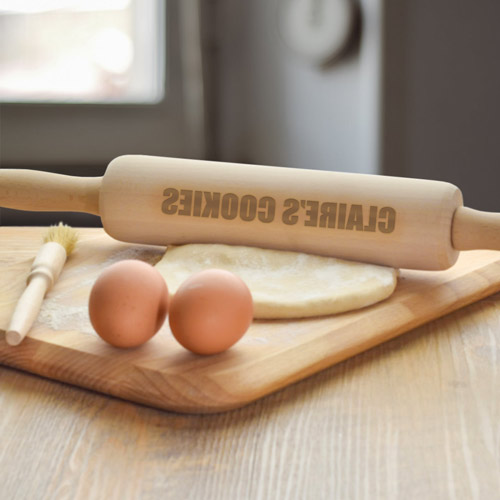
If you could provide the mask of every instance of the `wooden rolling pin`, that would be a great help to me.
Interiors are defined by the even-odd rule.
[[[104,229],[112,237],[122,241],[160,245],[208,242],[256,246],[312,253],[403,268],[436,270],[450,267],[456,260],[460,250],[479,249],[500,249],[500,214],[481,212],[464,207],[460,190],[447,182],[356,174],[156,157],[129,155],[119,157],[111,162],[102,178],[86,178],[23,170],[0,169],[0,206],[24,210],[47,211],[77,211],[100,215]]]

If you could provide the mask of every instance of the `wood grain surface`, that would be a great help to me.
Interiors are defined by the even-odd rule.
[[[354,357],[243,408],[215,415],[182,415],[144,407],[0,366],[0,471],[1,497],[11,500],[108,500],[193,499],[219,500],[310,499],[388,500],[499,499],[500,486],[500,294],[496,294]]]
[[[202,357],[188,353],[173,340],[167,323],[153,340],[138,349],[122,350],[109,346],[91,332],[83,332],[84,322],[77,328],[72,324],[56,328],[42,321],[37,322],[29,336],[20,346],[9,346],[0,338],[0,360],[3,364],[133,401],[161,408],[184,412],[216,412],[236,408],[262,397],[429,321],[500,290],[500,252],[474,251],[463,254],[453,269],[438,272],[402,271],[395,294],[384,302],[362,310],[336,316],[294,321],[255,321],[243,340],[230,350],[218,356]],[[153,262],[164,252],[161,248],[132,245],[116,242],[99,229],[82,229],[80,242],[46,301],[56,308],[48,315],[49,321],[71,319],[76,307],[82,322],[92,281],[109,262],[131,256]],[[0,253],[0,329],[5,328],[16,301],[24,286],[24,280],[38,246],[41,232],[39,228],[23,229],[0,229],[3,244]]]

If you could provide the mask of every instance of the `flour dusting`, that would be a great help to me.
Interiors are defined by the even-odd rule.
[[[97,335],[91,325],[88,313],[88,298],[93,285],[103,270],[112,264],[122,260],[131,259],[141,260],[153,264],[158,258],[158,250],[132,247],[115,252],[102,262],[64,268],[58,281],[53,289],[49,291],[42,305],[37,321],[55,331],[77,331],[88,334]]]

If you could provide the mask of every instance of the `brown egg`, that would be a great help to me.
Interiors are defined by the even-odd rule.
[[[89,297],[89,314],[90,320],[95,330],[101,338],[113,346],[126,348],[139,346],[147,341],[160,329],[166,318],[168,307],[168,290],[165,281],[161,275],[153,266],[138,260],[123,260],[108,267],[102,272],[94,284]]]
[[[183,282],[171,300],[169,314],[169,322],[173,335],[182,346],[195,353],[207,355],[223,352],[237,342],[244,334],[250,326],[253,316],[253,305],[251,293],[242,279],[228,271],[216,269],[209,269],[195,274]]]

